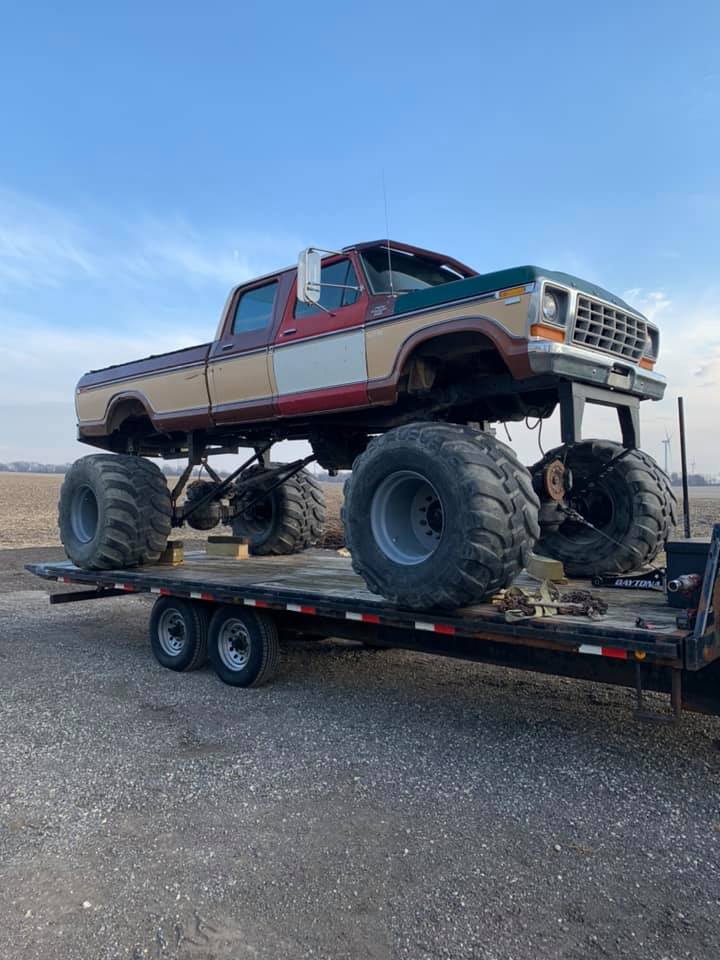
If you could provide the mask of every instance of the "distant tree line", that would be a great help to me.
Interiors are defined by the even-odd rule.
[[[73,464],[69,463],[55,464],[42,463],[34,461],[15,461],[7,463],[0,463],[0,472],[9,473],[65,474]],[[161,468],[167,477],[176,477],[181,475],[185,468],[185,463],[164,463]],[[319,470],[315,475],[324,482],[345,482],[345,473],[331,478],[325,470]],[[229,471],[221,470],[217,472],[222,479],[229,475]],[[194,470],[195,475],[202,471]]]
[[[688,486],[711,486],[718,485],[718,480],[696,473],[692,473],[688,475]],[[682,478],[680,474],[676,472],[671,472],[671,482],[672,486],[681,486],[682,482]]]
[[[8,463],[0,463],[0,472],[21,473],[63,474],[68,470],[71,465],[70,463],[56,464],[48,464],[31,461],[15,461]]]

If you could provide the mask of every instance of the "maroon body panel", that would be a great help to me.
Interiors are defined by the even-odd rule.
[[[91,371],[83,375],[78,384],[78,389],[98,386],[141,377],[154,373],[168,372],[173,369],[194,366],[204,366],[213,344],[206,343],[148,357]]]

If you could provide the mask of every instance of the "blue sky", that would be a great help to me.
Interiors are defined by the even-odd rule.
[[[391,236],[454,254],[482,271],[529,262],[578,273],[630,298],[663,326],[669,401],[646,408],[646,447],[656,455],[678,391],[688,396],[698,468],[719,470],[720,461],[710,442],[719,412],[720,196],[720,4],[708,2],[670,3],[311,3],[125,3],[112,9],[77,3],[5,5],[0,36],[0,332],[9,372],[0,391],[0,411],[14,427],[0,441],[0,459],[76,457],[84,450],[73,443],[72,385],[85,367],[211,338],[229,285],[291,261],[305,243],[333,246],[386,235],[382,183],[386,181]]]

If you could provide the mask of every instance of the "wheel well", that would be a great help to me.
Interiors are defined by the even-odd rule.
[[[151,419],[145,405],[138,398],[126,398],[115,402],[109,412],[107,419],[107,430],[109,434],[120,430],[129,421],[140,422],[144,421],[143,426],[146,424],[151,427],[152,425]]]
[[[413,392],[455,384],[469,377],[475,378],[480,374],[494,375],[508,372],[508,367],[494,342],[486,335],[472,331],[460,331],[434,336],[417,345],[405,360],[401,374],[401,381],[409,392]]]

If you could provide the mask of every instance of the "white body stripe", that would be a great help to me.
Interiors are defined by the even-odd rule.
[[[272,359],[278,390],[281,395],[367,381],[367,368],[364,330],[360,329],[299,343],[278,346],[273,349]]]

